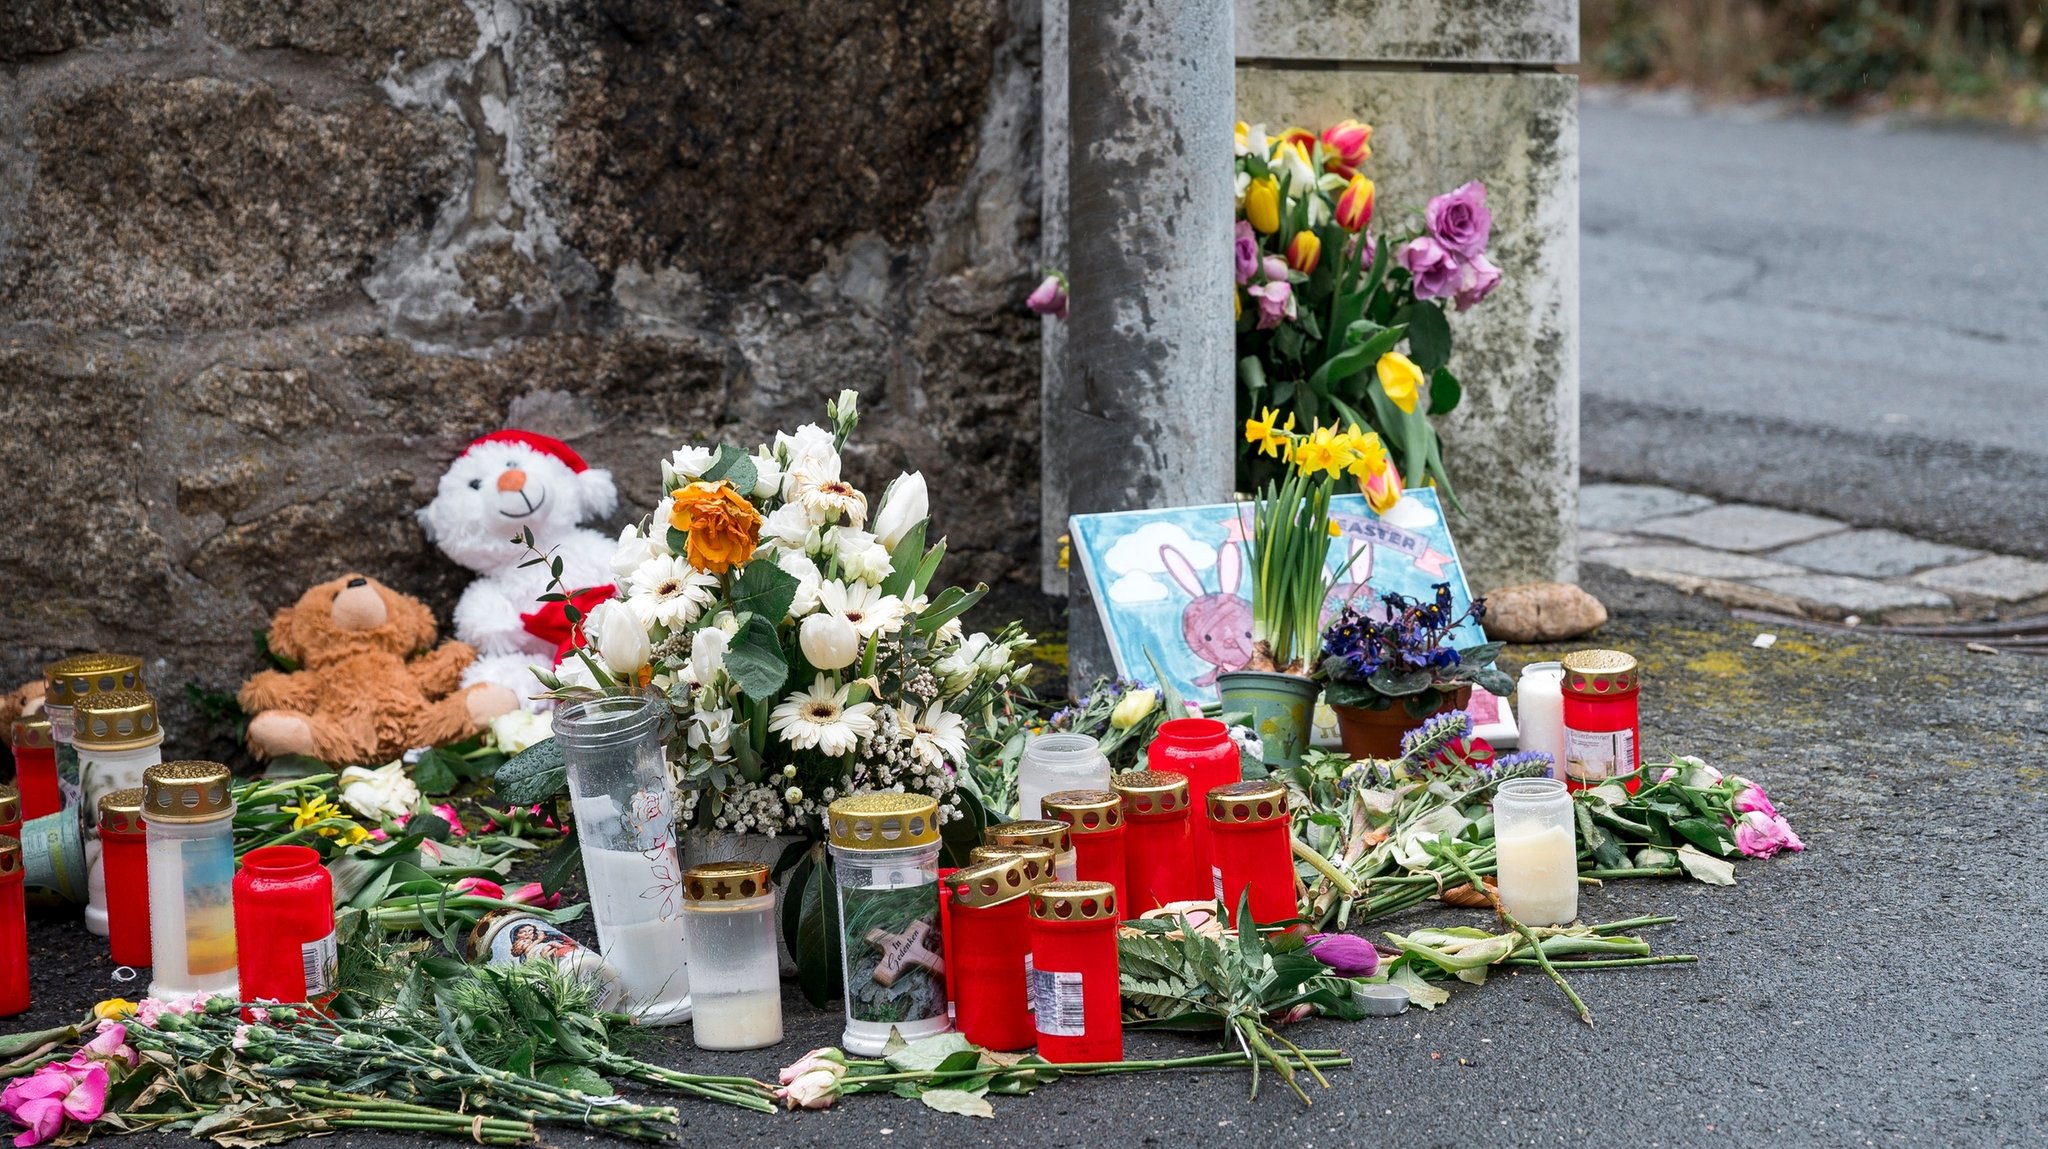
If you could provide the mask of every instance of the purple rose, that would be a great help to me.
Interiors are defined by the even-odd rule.
[[[1305,941],[1312,956],[1331,968],[1332,973],[1345,977],[1370,977],[1378,970],[1380,954],[1369,941],[1354,935],[1341,933],[1311,934]]]
[[[1241,286],[1249,282],[1259,269],[1259,254],[1256,234],[1248,221],[1237,220],[1234,249],[1236,283]]]
[[[1481,255],[1488,244],[1492,219],[1485,202],[1486,190],[1482,183],[1474,181],[1430,200],[1425,213],[1426,224],[1431,235],[1456,256],[1471,258]]]
[[[1027,297],[1026,304],[1031,311],[1040,315],[1051,315],[1061,320],[1068,319],[1068,297],[1063,277],[1055,273],[1050,275]]]
[[[1501,278],[1501,271],[1483,255],[1475,255],[1460,268],[1460,276],[1455,295],[1455,304],[1458,310],[1467,310],[1484,300],[1498,284]]]
[[[1449,297],[1457,290],[1461,274],[1460,266],[1453,253],[1433,238],[1426,235],[1416,238],[1403,245],[1396,254],[1397,262],[1411,273],[1416,297],[1423,300]]]

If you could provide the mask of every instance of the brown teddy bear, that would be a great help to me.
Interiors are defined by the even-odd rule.
[[[285,755],[308,755],[335,766],[385,763],[416,747],[440,745],[476,734],[493,718],[518,708],[519,696],[504,686],[484,683],[458,690],[460,677],[476,656],[471,646],[450,640],[437,646],[434,616],[424,604],[363,576],[352,574],[310,588],[295,605],[277,611],[267,637],[271,650],[302,667],[294,672],[262,671],[248,680],[237,694],[241,707],[251,715],[247,736],[252,753],[263,760]]]

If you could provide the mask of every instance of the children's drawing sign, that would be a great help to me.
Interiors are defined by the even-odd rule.
[[[1215,702],[1217,675],[1243,666],[1251,658],[1251,615],[1245,549],[1253,507],[1246,503],[1077,515],[1071,521],[1072,544],[1094,595],[1120,676],[1148,681],[1155,679],[1147,651],[1177,691],[1192,701]],[[1454,612],[1464,611],[1471,595],[1434,490],[1410,490],[1385,517],[1373,513],[1362,495],[1341,495],[1332,500],[1332,517],[1341,534],[1333,539],[1327,569],[1344,572],[1326,604],[1326,621],[1348,603],[1368,613],[1385,611],[1379,596],[1390,592],[1431,600],[1436,583],[1450,584]],[[1485,641],[1478,628],[1467,623],[1452,638],[1459,647]]]

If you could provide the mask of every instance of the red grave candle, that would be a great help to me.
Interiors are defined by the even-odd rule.
[[[147,873],[146,833],[142,817],[144,790],[135,787],[106,794],[98,802],[98,820],[106,894],[111,957],[118,966],[148,967],[152,960]]]
[[[1055,1064],[1122,1060],[1123,1052],[1117,937],[1119,914],[1114,886],[1107,882],[1077,881],[1042,885],[1030,894],[1030,993],[1040,1056]]]
[[[1639,674],[1637,660],[1622,651],[1589,650],[1570,653],[1563,658],[1563,715],[1565,760],[1560,771],[1570,791],[1596,787],[1612,777],[1627,776],[1624,785],[1630,794],[1640,789]]]
[[[17,788],[12,785],[0,784],[0,835],[17,839],[21,838],[23,821],[22,802]]]
[[[1189,864],[1192,830],[1188,779],[1179,773],[1137,771],[1116,775],[1111,784],[1120,798],[1125,818],[1126,881],[1120,899],[1125,917],[1134,918],[1173,901],[1205,899],[1210,896],[1210,884],[1194,873]]]
[[[1071,837],[1076,856],[1076,880],[1108,882],[1115,888],[1119,905],[1128,905],[1127,872],[1127,833],[1120,800],[1114,791],[1083,789],[1053,792],[1042,797],[1041,805],[1045,818],[1065,822],[1071,829]]]
[[[1146,754],[1150,771],[1177,773],[1188,779],[1190,801],[1197,812],[1205,808],[1206,795],[1215,787],[1240,781],[1243,761],[1223,722],[1205,718],[1179,718],[1162,723]],[[1190,822],[1190,888],[1195,898],[1205,896],[1213,866],[1209,825],[1198,813]]]
[[[331,880],[316,851],[304,846],[281,845],[256,848],[245,855],[234,881],[234,911],[241,996],[244,1002],[270,1001],[292,1003],[319,999],[333,988],[335,955],[334,922]]]
[[[58,786],[55,752],[49,719],[44,714],[17,717],[11,725],[10,735],[15,771],[15,784],[21,796],[23,820],[32,820],[58,812],[62,807],[62,797]]]
[[[0,1016],[13,1016],[26,1012],[31,1006],[23,859],[19,840],[13,837],[0,837]]]
[[[1026,961],[1029,954],[1029,892],[1043,883],[1047,873],[1036,860],[1019,854],[1000,857],[952,872],[941,880],[950,928],[946,938],[949,984],[953,994],[955,1029],[980,1046],[1001,1051],[1029,1049],[1037,1039],[1027,988]]]
[[[1253,780],[1218,787],[1208,794],[1207,809],[1215,855],[1214,892],[1226,912],[1234,916],[1247,889],[1251,915],[1255,922],[1264,925],[1299,917],[1286,787],[1271,780]]]

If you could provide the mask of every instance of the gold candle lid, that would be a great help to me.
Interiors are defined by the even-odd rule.
[[[68,657],[45,666],[46,705],[71,706],[89,695],[122,690],[141,690],[141,657],[127,654],[89,653]]]
[[[138,787],[113,791],[99,798],[97,812],[99,830],[102,835],[140,833],[144,828],[142,814],[145,795],[144,789]]]
[[[0,878],[19,879],[23,874],[23,865],[22,848],[18,839],[12,836],[0,835]]]
[[[985,832],[986,845],[1029,845],[1046,847],[1058,854],[1071,851],[1071,831],[1066,822],[1050,819],[1040,819],[1011,822],[989,827]]]
[[[1564,656],[1561,661],[1565,674],[1564,688],[1573,693],[1599,696],[1624,693],[1637,688],[1639,675],[1637,659],[1624,652],[1598,649],[1572,652]]]
[[[0,824],[18,823],[22,821],[22,809],[20,796],[17,787],[11,784],[0,784]]]
[[[957,906],[981,908],[1003,904],[1024,896],[1051,878],[1049,866],[1042,868],[1039,861],[1021,853],[997,856],[951,873],[943,881],[951,892]]]
[[[74,714],[73,745],[96,750],[113,751],[143,748],[160,743],[163,738],[154,700],[145,692],[137,690],[119,690],[85,696],[78,702]]]
[[[54,744],[49,717],[41,712],[31,715],[23,715],[12,720],[10,744],[16,748],[52,748]]]
[[[1269,780],[1248,780],[1216,787],[1207,795],[1208,815],[1213,822],[1254,823],[1288,818],[1287,792],[1282,784]]]
[[[208,821],[231,813],[233,808],[229,770],[217,762],[184,760],[149,767],[144,771],[145,817],[150,821],[162,823],[183,823]]]
[[[880,792],[853,795],[836,800],[828,808],[830,845],[847,850],[889,850],[929,845],[939,841],[936,799],[926,794]]]
[[[1028,877],[1036,881],[1050,881],[1055,879],[1055,853],[1049,847],[1026,845],[984,845],[975,847],[970,852],[971,863],[978,864],[1010,858],[1018,858],[1024,860]]]
[[[1074,836],[1104,833],[1121,829],[1123,822],[1122,804],[1117,794],[1108,790],[1078,789],[1047,794],[1041,800],[1041,808],[1047,819],[1065,822]]]
[[[685,897],[690,900],[711,902],[747,900],[772,892],[770,867],[766,863],[733,860],[708,863],[690,867],[684,875]]]
[[[1111,883],[1100,881],[1050,882],[1031,891],[1031,917],[1040,920],[1068,922],[1104,920],[1113,922],[1119,920],[1115,889]]]
[[[1191,805],[1189,784],[1186,776],[1172,772],[1134,771],[1115,775],[1112,779],[1112,787],[1121,798],[1125,812],[1132,817],[1147,817],[1172,814],[1188,809]]]

